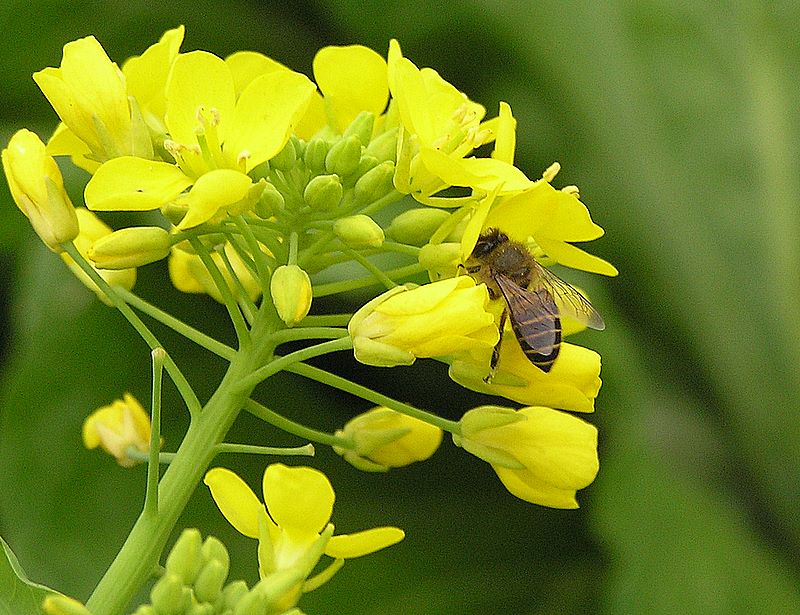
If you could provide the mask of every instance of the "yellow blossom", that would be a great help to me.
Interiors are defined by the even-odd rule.
[[[493,315],[487,311],[488,295],[485,285],[477,286],[472,278],[461,276],[413,288],[406,286],[396,287],[369,302],[354,314],[348,326],[352,338],[356,359],[363,363],[380,366],[407,365],[422,357],[455,357],[491,349],[497,342],[498,334]]]
[[[514,495],[529,502],[556,508],[577,508],[576,491],[587,486],[594,480],[599,468],[597,453],[597,428],[570,414],[544,407],[526,407],[517,411],[493,406],[483,406],[467,412],[460,421],[461,435],[453,437],[455,442],[469,452],[490,463],[505,487]]]
[[[442,439],[442,430],[431,424],[384,407],[377,407],[355,417],[346,423],[342,430],[337,431],[335,435],[351,439],[354,449],[334,448],[347,461],[358,468],[367,471],[385,471],[393,467],[400,467],[430,458],[438,448]]]
[[[259,568],[262,578],[302,566],[301,579],[306,579],[323,553],[336,560],[327,570],[316,575],[326,580],[340,567],[343,560],[366,555],[399,542],[404,536],[403,530],[393,527],[380,527],[351,534],[331,536],[332,528],[330,522],[335,496],[329,480],[320,471],[306,467],[289,467],[282,464],[272,464],[266,468],[263,479],[264,504],[260,501],[247,484],[232,471],[222,468],[214,468],[206,474],[204,481],[225,518],[242,534],[259,540]],[[312,579],[303,584],[306,591],[319,585]],[[292,592],[292,597],[299,598],[298,592]],[[310,552],[314,556],[310,562],[307,556]]]
[[[74,242],[75,247],[84,258],[88,259],[90,251],[95,242],[113,233],[112,229],[102,221],[93,213],[84,208],[76,208],[75,212],[77,216],[80,231]],[[134,287],[136,277],[136,269],[132,268],[117,270],[108,270],[95,267],[98,274],[111,286],[120,286],[130,290]],[[96,293],[100,300],[111,306],[110,301],[105,294],[68,254],[62,252],[61,256],[64,261],[83,284]]]
[[[37,234],[51,250],[58,252],[62,250],[61,245],[73,240],[78,234],[78,220],[73,206],[65,190],[61,173],[52,156],[47,155],[44,144],[35,134],[23,128],[13,135],[7,148],[2,150],[2,164],[12,196],[19,209],[26,215]]]
[[[287,326],[292,327],[302,320],[309,312],[313,296],[311,282],[307,273],[296,265],[281,265],[274,272],[270,281],[270,294],[277,313]]]
[[[151,428],[149,416],[139,402],[130,393],[125,393],[122,400],[115,400],[112,404],[96,409],[83,423],[83,441],[86,448],[92,449],[100,446],[108,453],[115,457],[120,465],[127,467],[135,465],[137,461],[129,457],[128,451],[132,447],[144,453],[148,451],[151,434]]]

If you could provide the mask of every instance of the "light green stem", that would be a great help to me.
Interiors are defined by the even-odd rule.
[[[161,347],[151,351],[152,361],[152,388],[151,411],[151,434],[148,455],[147,482],[144,509],[147,514],[156,514],[158,510],[159,451],[161,443],[161,400],[163,367],[165,352]]]
[[[352,448],[353,444],[349,439],[310,428],[285,417],[277,413],[263,405],[251,399],[247,401],[245,408],[248,412],[270,424],[286,432],[308,440],[322,444],[344,448]]]

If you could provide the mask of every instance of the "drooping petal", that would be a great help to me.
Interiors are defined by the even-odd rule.
[[[576,497],[576,489],[562,489],[542,480],[527,470],[515,470],[493,465],[494,470],[505,487],[511,494],[525,501],[548,507],[564,509],[575,509],[579,507]]]
[[[394,527],[380,527],[349,534],[335,535],[330,539],[325,550],[325,554],[334,558],[348,559],[363,556],[400,542],[406,534],[401,529]]]
[[[235,92],[233,78],[229,67],[222,59],[210,53],[202,51],[194,51],[178,56],[173,63],[166,85],[166,107],[165,122],[172,139],[183,144],[192,145],[197,143],[196,132],[199,125],[198,113],[201,109],[206,115],[217,114],[220,123],[218,129],[220,141],[224,140],[226,122],[230,122],[235,104]]]
[[[333,125],[339,132],[343,131],[361,111],[368,111],[377,116],[383,112],[386,106],[389,94],[386,61],[378,54],[369,48],[358,45],[349,46],[330,46],[322,48],[316,55],[313,62],[314,77],[324,96],[333,120]]]
[[[246,167],[247,171],[276,155],[285,145],[294,128],[303,116],[316,89],[313,83],[302,74],[288,71],[274,71],[257,77],[244,89],[237,102],[231,123],[227,126],[223,149],[230,162],[237,165],[240,159],[246,159]]]
[[[549,257],[562,265],[576,269],[609,276],[614,276],[618,275],[618,270],[612,265],[603,259],[599,257],[592,255],[574,246],[563,241],[541,237],[536,237],[536,241]]]
[[[177,227],[181,229],[191,228],[207,221],[213,217],[220,209],[238,202],[246,197],[252,183],[251,178],[243,173],[232,169],[215,169],[200,176],[186,197],[189,211]]]
[[[264,498],[270,515],[277,525],[295,535],[318,534],[330,520],[335,496],[332,486],[326,476],[317,470],[307,467],[289,467],[282,464],[271,464],[265,471],[263,479]]]
[[[233,472],[224,468],[214,468],[206,473],[204,481],[211,491],[212,496],[223,515],[239,532],[246,536],[253,538],[259,538],[259,516],[263,510],[263,505],[247,484]]]
[[[499,186],[499,192],[504,193],[520,191],[530,186],[532,182],[516,167],[502,160],[493,158],[455,158],[435,149],[426,147],[421,149],[420,156],[427,170],[438,177],[446,184],[454,186],[464,186],[489,191]]]
[[[88,208],[97,211],[145,211],[158,208],[172,200],[193,183],[177,166],[164,162],[147,160],[129,156],[111,159],[102,165],[92,177],[85,188],[84,197]]]

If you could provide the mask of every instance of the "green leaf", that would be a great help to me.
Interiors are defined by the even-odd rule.
[[[41,603],[47,596],[57,592],[37,583],[30,581],[20,565],[14,553],[5,541],[0,536],[0,543],[4,556],[0,561],[0,615],[41,615]]]

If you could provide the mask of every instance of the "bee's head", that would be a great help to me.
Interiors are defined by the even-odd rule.
[[[488,228],[479,236],[472,254],[473,257],[480,258],[489,254],[502,244],[510,240],[506,234],[495,228]]]

